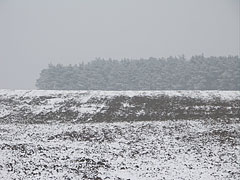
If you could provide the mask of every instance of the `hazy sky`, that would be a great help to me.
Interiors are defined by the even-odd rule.
[[[118,59],[125,58],[139,58],[175,56],[184,54],[188,57],[194,55],[203,53],[207,56],[235,55],[239,55],[240,43],[239,26],[240,14],[240,0],[74,0],[0,0],[0,88],[17,89],[35,89],[35,81],[39,76],[41,69],[46,68],[49,63],[76,64],[82,61],[89,61],[97,57]]]

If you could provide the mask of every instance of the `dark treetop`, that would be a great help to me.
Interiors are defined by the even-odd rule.
[[[47,69],[43,69],[40,74],[40,78],[36,82],[37,89],[70,90],[240,90],[240,59],[238,56],[218,57],[209,57],[207,58],[202,55],[200,56],[193,56],[190,60],[186,60],[184,56],[178,57],[161,58],[161,59],[154,58],[135,60],[125,59],[120,61],[116,60],[111,60],[97,59],[86,64],[64,66],[59,64],[55,65],[50,64]]]

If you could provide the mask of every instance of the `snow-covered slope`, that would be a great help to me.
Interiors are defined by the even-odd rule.
[[[0,90],[0,122],[41,123],[45,123],[51,121],[70,121],[75,122],[130,121],[162,120],[175,119],[224,118],[233,118],[239,116],[240,92],[238,91],[144,91],[114,91],[61,91],[23,90]]]

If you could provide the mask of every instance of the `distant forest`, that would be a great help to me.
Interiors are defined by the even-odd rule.
[[[238,56],[216,57],[205,57],[201,55],[199,56],[194,56],[187,61],[184,56],[179,57],[159,58],[154,58],[135,60],[123,59],[125,60],[111,60],[97,59],[88,63],[83,63],[76,65],[72,65],[64,66],[60,64],[55,65],[49,64],[48,68],[41,70],[40,77],[36,82],[37,89],[50,90],[240,90],[240,59]]]

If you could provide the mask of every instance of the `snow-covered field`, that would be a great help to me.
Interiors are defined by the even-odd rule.
[[[5,179],[108,179],[154,180],[163,179],[225,179],[240,179],[240,143],[240,124],[212,124],[211,122],[195,121],[181,121],[119,123],[69,124],[13,125],[0,125],[1,142],[0,147],[0,178]]]
[[[240,91],[65,91],[17,90],[0,90],[0,122],[45,123],[50,121],[73,122],[95,122],[138,121],[184,119],[197,119],[202,118],[206,119],[215,118],[235,118],[239,113],[240,95]]]
[[[18,91],[0,90],[0,179],[58,179],[129,180],[192,179],[240,179],[240,123],[239,119],[240,107],[240,92],[220,91],[174,91],[140,92],[60,91]],[[34,118],[44,118],[44,122],[34,121]],[[112,121],[102,119],[96,120],[96,118],[112,118]],[[66,120],[66,116],[71,118]],[[177,117],[186,117],[184,119]]]

